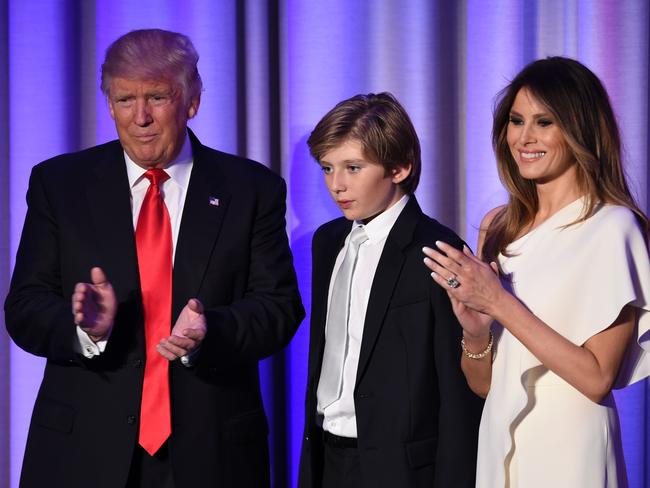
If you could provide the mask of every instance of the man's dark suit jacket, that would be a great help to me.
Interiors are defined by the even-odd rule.
[[[23,349],[48,360],[34,409],[22,471],[21,487],[109,488],[124,487],[137,438],[145,356],[141,296],[128,179],[121,145],[116,141],[76,153],[60,156],[37,165],[32,171],[27,198],[28,209],[9,294],[5,304],[7,329],[15,342]],[[304,315],[285,231],[285,181],[260,164],[204,147],[190,132],[194,161],[177,243],[173,273],[173,323],[189,298],[196,297],[204,303],[208,330],[192,368],[186,368],[177,361],[170,364],[172,427],[169,449],[176,487],[256,487],[269,485],[267,423],[262,404],[257,361],[287,345]],[[102,266],[113,286],[119,303],[116,320],[104,354],[87,360],[73,350],[76,334],[71,311],[71,296],[76,282],[88,282],[91,267]]]
[[[415,197],[411,196],[388,236],[375,274],[365,318],[354,397],[363,488],[401,488],[418,487],[461,488],[474,487],[477,439],[482,401],[470,391],[460,367],[461,328],[454,315],[446,292],[433,281],[423,262],[422,246],[433,246],[438,239],[460,248],[462,242],[452,231],[422,213]],[[351,222],[341,217],[320,227],[313,237],[312,299],[310,341],[305,429],[301,459],[299,488],[317,488],[321,486],[323,458],[322,430],[318,425],[316,392],[320,375],[324,347],[329,283],[336,258],[351,228]]]

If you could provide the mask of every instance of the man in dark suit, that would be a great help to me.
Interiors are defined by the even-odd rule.
[[[33,167],[27,198],[28,209],[10,290],[5,305],[7,329],[15,342],[26,351],[48,359],[34,409],[21,476],[21,487],[257,487],[269,485],[267,426],[259,387],[258,360],[286,346],[304,315],[285,231],[285,183],[262,165],[203,146],[185,125],[198,111],[201,89],[196,52],[187,36],[152,28],[128,33],[109,46],[102,69],[102,85],[120,139],[76,153],[56,157]]]
[[[462,242],[452,231],[422,213],[413,193],[418,184],[421,163],[418,137],[406,112],[389,93],[359,95],[338,104],[317,124],[308,141],[311,153],[321,166],[327,188],[345,216],[321,226],[313,237],[312,300],[310,342],[305,428],[299,480],[299,488],[474,487],[477,434],[482,401],[469,390],[460,368],[461,332],[447,294],[434,283],[422,261],[422,247],[443,240],[461,248]]]

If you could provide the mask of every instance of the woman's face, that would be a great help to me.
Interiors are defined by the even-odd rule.
[[[523,178],[533,180],[540,185],[561,179],[576,178],[576,163],[563,134],[554,117],[548,109],[536,99],[528,89],[524,87],[517,94],[510,111],[510,119],[507,129],[507,142],[513,157]]]

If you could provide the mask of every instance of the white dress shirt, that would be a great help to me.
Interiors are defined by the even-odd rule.
[[[170,178],[163,183],[161,190],[170,218],[172,237],[172,259],[174,259],[182,215],[193,164],[191,145],[187,135],[178,156],[164,169]],[[144,176],[146,169],[139,166],[124,152],[131,199],[131,205],[134,229],[136,229],[140,210],[147,190],[150,184],[149,180]],[[77,326],[77,336],[79,340],[75,345],[75,349],[86,357],[91,358],[104,352],[108,339],[102,340],[95,343],[90,338],[81,328]]]
[[[348,345],[344,361],[343,371],[342,390],[340,398],[318,413],[324,415],[323,429],[337,436],[357,438],[357,429],[353,395],[356,382],[357,369],[365,319],[368,302],[375,274],[387,237],[409,199],[407,194],[396,203],[365,225],[361,222],[355,220],[352,227],[363,226],[369,239],[360,246],[356,265],[351,283],[350,309],[348,327]],[[337,257],[331,276],[335,277],[341,265],[350,236],[348,235],[344,245]],[[328,295],[328,309],[332,295],[333,279],[331,279]]]

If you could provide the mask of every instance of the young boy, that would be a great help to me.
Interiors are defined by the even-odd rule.
[[[308,140],[309,150],[321,167],[328,190],[345,216],[321,226],[313,237],[312,300],[306,415],[299,481],[299,488],[474,487],[477,433],[482,401],[469,390],[460,368],[461,331],[446,293],[432,279],[422,261],[422,248],[440,240],[462,248],[462,240],[450,230],[422,213],[414,195],[421,169],[419,140],[408,115],[392,94],[357,95],[336,105],[318,124]]]

